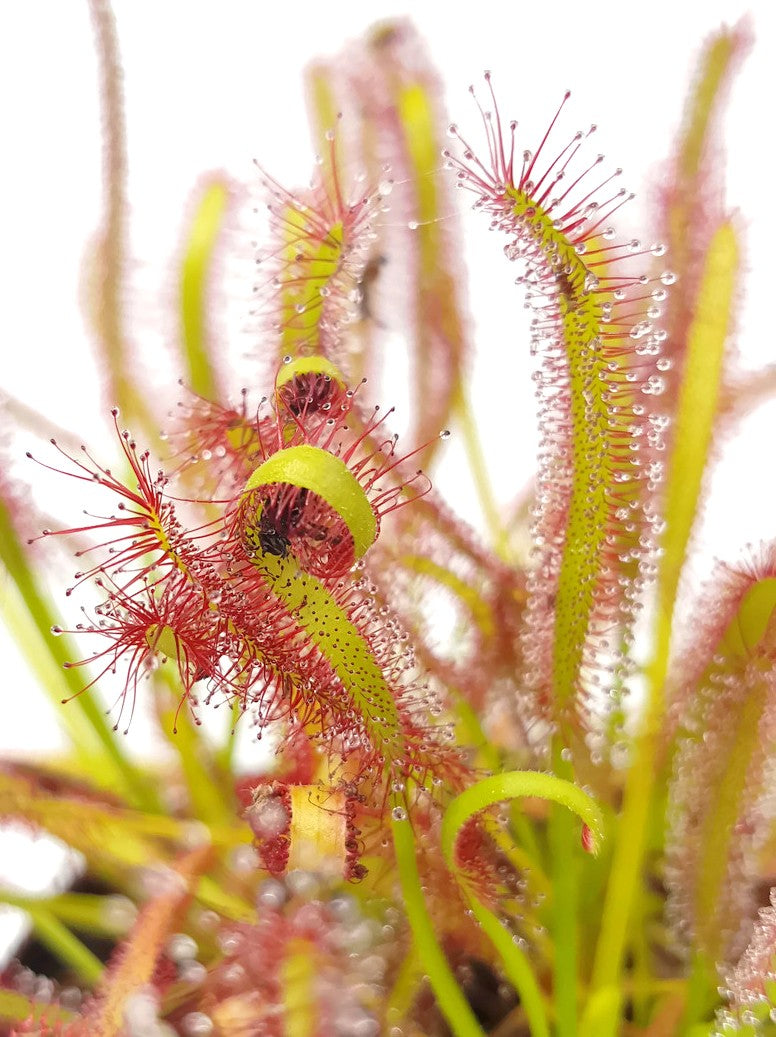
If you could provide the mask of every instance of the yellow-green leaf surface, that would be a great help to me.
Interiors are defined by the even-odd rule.
[[[282,483],[310,490],[325,500],[344,521],[353,539],[355,557],[360,558],[373,543],[377,533],[376,519],[364,490],[342,460],[324,449],[307,444],[301,444],[276,452],[254,471],[245,486],[245,494],[261,486]]]
[[[383,755],[388,766],[403,755],[404,741],[397,707],[383,674],[368,644],[333,597],[319,581],[301,571],[293,559],[264,555],[254,561],[258,569],[266,577],[273,592],[293,616],[336,673],[369,734],[375,749]]]
[[[669,462],[665,501],[666,532],[661,542],[663,550],[659,579],[659,602],[664,617],[671,614],[687,545],[695,517],[713,435],[720,394],[725,348],[730,326],[740,259],[736,232],[731,222],[725,220],[712,237],[705,260],[700,290],[693,320],[689,330],[682,380],[674,423],[673,446]]]
[[[652,659],[647,671],[649,685],[648,698],[641,733],[627,778],[624,810],[607,891],[592,984],[594,995],[614,986],[620,968],[632,902],[635,897],[648,820],[654,779],[657,730],[662,718],[676,592],[688,542],[695,517],[717,413],[724,357],[740,260],[735,230],[728,220],[714,232],[705,260],[699,295],[689,333],[677,407],[665,496],[665,531],[661,544],[663,552],[658,575],[658,607]],[[601,1031],[603,1037],[614,1032],[616,1021],[613,1013]],[[585,1037],[591,1032],[583,1026]]]
[[[180,307],[184,355],[188,368],[188,379],[192,389],[204,398],[217,399],[217,392],[212,347],[208,337],[207,316],[208,301],[207,293],[214,252],[222,229],[229,201],[229,186],[223,179],[215,179],[202,190],[189,230],[181,268],[180,291]]]

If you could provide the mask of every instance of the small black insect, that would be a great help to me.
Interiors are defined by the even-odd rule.
[[[287,557],[290,546],[290,542],[286,537],[281,534],[271,530],[260,531],[258,539],[260,548],[264,554],[269,554],[283,558]]]

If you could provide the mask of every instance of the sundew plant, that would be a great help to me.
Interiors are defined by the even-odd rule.
[[[725,203],[719,125],[724,100],[753,42],[748,23],[720,29],[702,45],[681,128],[639,238],[617,231],[630,197],[619,168],[597,153],[595,127],[577,132],[569,93],[530,101],[549,113],[543,133],[524,139],[509,82],[487,72],[459,100],[468,128],[450,122],[427,46],[407,19],[383,22],[306,72],[317,164],[286,185],[272,169],[272,150],[259,154],[251,185],[211,172],[183,204],[162,371],[148,380],[133,350],[144,329],[129,294],[127,163],[117,27],[106,0],[91,0],[103,106],[105,217],[91,248],[82,299],[104,376],[111,435],[83,445],[24,401],[6,398],[3,421],[27,437],[28,460],[7,456],[0,487],[1,608],[12,637],[59,713],[70,747],[62,756],[0,760],[0,818],[78,851],[69,885],[41,895],[0,884],[0,901],[26,911],[32,936],[0,975],[1,1033],[109,1037],[524,1037],[776,1034],[776,894],[769,894],[776,840],[773,782],[776,759],[776,540],[735,544],[702,578],[688,565],[711,470],[732,430],[776,388],[771,369],[745,378],[729,357],[745,254],[741,224]],[[477,345],[467,307],[460,218],[471,206],[488,246],[512,273],[499,349],[531,354],[539,448],[534,482],[493,490],[468,385]],[[462,443],[488,532],[472,530],[434,488],[434,472],[451,434]],[[387,390],[397,337],[408,355],[410,429],[398,440]],[[235,355],[221,333],[222,308],[241,308],[248,339],[233,394]],[[140,718],[154,729],[161,752],[139,758],[123,737]],[[508,315],[528,307],[528,332]]]

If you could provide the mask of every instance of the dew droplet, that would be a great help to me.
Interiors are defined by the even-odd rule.
[[[187,1037],[207,1037],[214,1032],[214,1025],[212,1020],[209,1016],[202,1012],[190,1012],[181,1019],[181,1026],[183,1034]]]
[[[179,963],[196,958],[198,950],[198,946],[195,940],[189,935],[185,933],[175,933],[170,936],[165,949],[167,956],[174,962]]]

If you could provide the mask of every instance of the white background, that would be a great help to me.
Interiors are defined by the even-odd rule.
[[[377,19],[407,12],[405,3],[274,3],[117,0],[115,6],[125,79],[133,234],[133,297],[137,310],[136,336],[152,346],[164,335],[173,283],[171,269],[190,192],[201,172],[223,168],[245,183],[254,180],[253,157],[289,187],[308,182],[313,158],[301,84],[303,66],[317,54],[331,54]],[[102,397],[78,303],[84,249],[101,216],[100,115],[91,25],[85,2],[66,0],[30,3],[4,3],[0,55],[0,272],[3,335],[0,387],[90,442],[109,464],[113,450],[102,419],[108,404]],[[625,169],[624,183],[640,196],[617,221],[626,233],[652,240],[649,189],[672,147],[698,50],[708,33],[748,10],[739,3],[713,0],[691,15],[681,2],[555,3],[414,4],[413,15],[443,76],[450,116],[477,136],[477,120],[466,87],[490,67],[505,117],[521,121],[521,146],[534,147],[566,88],[573,89],[558,141],[594,120],[600,127],[594,148]],[[728,204],[738,210],[746,238],[747,283],[739,307],[737,342],[744,367],[773,362],[774,295],[773,106],[776,95],[775,21],[770,2],[760,0],[749,7],[757,41],[733,88],[726,122]],[[535,447],[521,300],[511,282],[516,274],[484,227],[466,218],[472,240],[461,260],[472,276],[470,296],[478,358],[472,389],[492,472],[502,501],[509,501],[531,472]],[[774,410],[762,407],[746,436],[725,446],[724,489],[713,493],[705,535],[712,550],[734,552],[748,539],[772,535]],[[0,640],[6,663],[0,689],[0,746],[23,754],[61,744],[56,714],[16,665],[13,646]],[[7,428],[0,440],[8,470],[37,484],[36,500],[49,511],[75,513],[62,486],[18,458],[26,443]],[[438,482],[469,517],[479,522],[454,444]],[[233,387],[252,383],[248,356],[233,374]],[[146,738],[141,722],[135,745]]]

